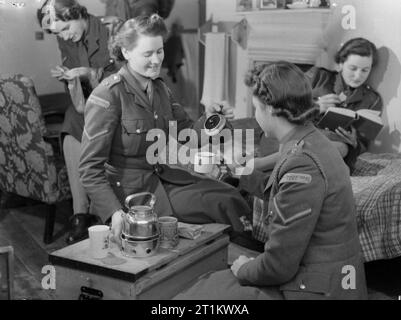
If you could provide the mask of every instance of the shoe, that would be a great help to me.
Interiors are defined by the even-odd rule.
[[[78,214],[74,214],[70,219],[70,230],[66,242],[69,246],[70,245],[88,238],[88,227],[102,223],[100,219],[97,215],[88,214],[84,213],[80,213]]]

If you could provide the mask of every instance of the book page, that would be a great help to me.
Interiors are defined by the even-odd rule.
[[[380,111],[371,110],[367,109],[361,109],[356,112],[359,116],[367,119],[374,122],[382,124],[383,122],[380,116]]]
[[[336,107],[329,107],[326,112],[326,114],[330,112],[336,113],[339,114],[346,116],[350,118],[355,118],[355,112],[349,109]]]

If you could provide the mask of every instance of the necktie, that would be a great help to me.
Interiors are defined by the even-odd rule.
[[[151,106],[153,106],[153,98],[154,94],[153,89],[154,91],[153,84],[153,80],[149,80],[146,88],[146,93],[147,95]]]

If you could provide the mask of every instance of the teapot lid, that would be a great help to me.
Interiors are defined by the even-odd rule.
[[[135,214],[152,214],[153,212],[153,208],[151,206],[143,205],[134,205],[129,208],[129,210],[130,214],[131,212]]]

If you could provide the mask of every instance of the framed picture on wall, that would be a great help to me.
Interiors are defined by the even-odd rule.
[[[253,1],[251,0],[236,0],[236,11],[249,11],[253,10],[253,4],[252,6]]]
[[[260,0],[260,9],[276,9],[277,7],[277,0]]]

